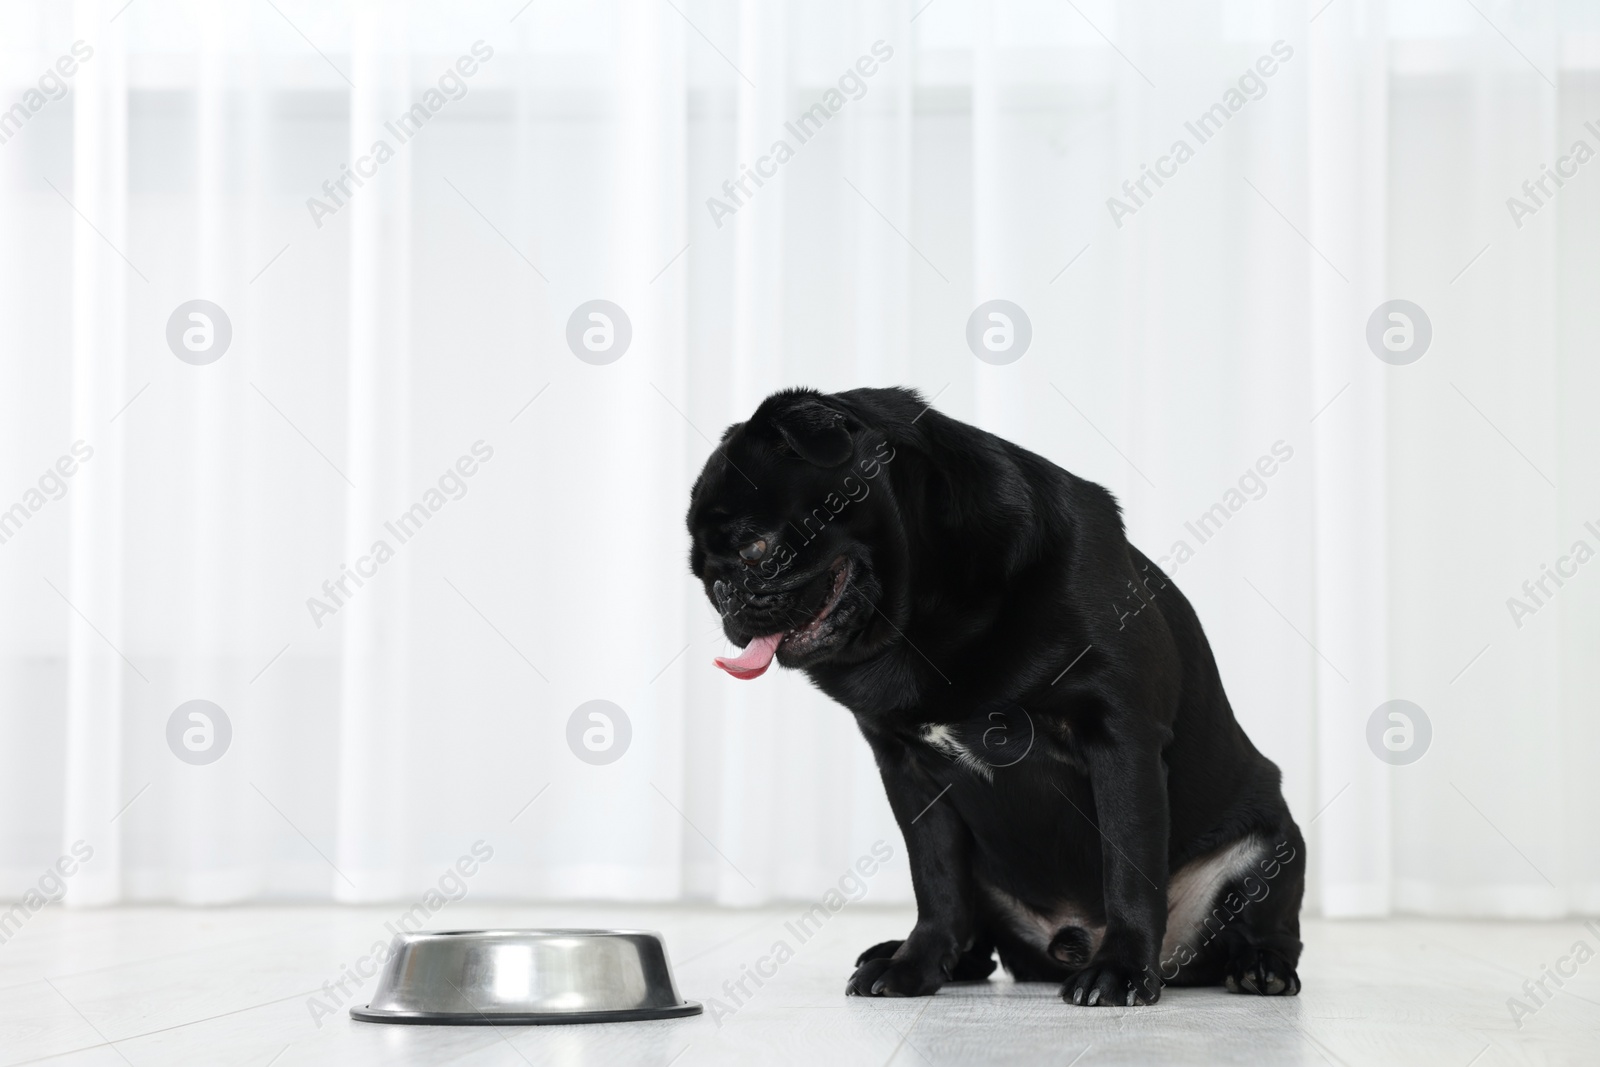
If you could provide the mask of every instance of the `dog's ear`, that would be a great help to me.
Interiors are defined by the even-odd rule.
[[[853,442],[846,414],[816,400],[804,399],[789,406],[775,416],[774,421],[783,441],[801,458],[813,464],[827,468],[838,467],[847,462],[853,454]]]

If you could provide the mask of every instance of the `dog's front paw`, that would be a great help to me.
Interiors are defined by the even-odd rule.
[[[870,960],[891,958],[903,943],[903,940],[892,940],[879,943],[862,952],[855,961],[858,967]]]
[[[1062,998],[1072,1004],[1083,1006],[1133,1006],[1137,1004],[1154,1004],[1160,999],[1161,983],[1155,971],[1147,966],[1138,966],[1108,959],[1093,962],[1070,978],[1061,991]]]
[[[944,978],[937,967],[926,965],[915,959],[898,960],[880,957],[866,960],[860,964],[847,984],[846,995],[873,996],[925,996],[934,994],[943,984]]]
[[[1248,947],[1241,949],[1229,958],[1225,970],[1225,987],[1228,992],[1253,994],[1266,996],[1297,995],[1301,987],[1295,968],[1277,953],[1269,949]]]

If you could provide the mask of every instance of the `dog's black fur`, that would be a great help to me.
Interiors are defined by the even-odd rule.
[[[776,657],[851,710],[873,752],[908,849],[918,917],[909,935],[863,952],[846,992],[864,995],[928,995],[947,981],[987,978],[995,953],[1017,980],[1060,980],[1064,998],[1075,1004],[1154,1003],[1163,985],[1226,985],[1231,991],[1295,994],[1306,848],[1281,794],[1279,769],[1255,749],[1234,718],[1200,621],[1178,588],[1126,539],[1112,494],[1009,442],[940,414],[909,389],[861,389],[832,395],[793,389],[770,396],[747,422],[730,427],[694,485],[689,513],[691,564],[736,645],[782,631]]]

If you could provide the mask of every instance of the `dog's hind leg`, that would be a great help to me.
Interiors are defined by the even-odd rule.
[[[1184,869],[1174,881],[1174,911],[1163,953],[1161,976],[1166,985],[1185,986],[1223,985],[1230,992],[1263,995],[1295,995],[1301,986],[1296,969],[1301,951],[1298,917],[1304,888],[1305,848],[1301,834],[1286,814],[1276,830],[1255,833],[1193,867]]]
[[[1221,984],[1228,992],[1266,996],[1295,995],[1302,989],[1297,969],[1302,949],[1299,927],[1299,914],[1303,896],[1306,864],[1304,841],[1292,822],[1287,822],[1282,833],[1273,838],[1262,862],[1264,870],[1235,882],[1229,889],[1246,900],[1237,917],[1220,929],[1190,971],[1187,983],[1181,979],[1176,984]]]
[[[1306,859],[1304,841],[1294,823],[1286,818],[1283,832],[1272,842],[1273,850],[1265,862],[1276,865],[1276,875],[1264,882],[1273,890],[1268,896],[1247,906],[1237,921],[1219,937],[1225,954],[1222,967],[1223,986],[1230,992],[1260,995],[1298,995],[1301,985],[1297,970],[1302,948],[1299,927],[1299,916],[1304,890]]]

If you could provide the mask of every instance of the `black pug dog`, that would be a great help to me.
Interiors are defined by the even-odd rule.
[[[1215,985],[1261,995],[1296,995],[1306,848],[1282,796],[1278,768],[1254,748],[1233,715],[1201,623],[1178,588],[1126,539],[1118,505],[1111,493],[1014,444],[940,414],[909,389],[861,389],[830,395],[798,389],[775,393],[745,422],[730,427],[694,485],[688,515],[692,567],[742,654],[716,662],[735,677],[756,678],[773,662],[804,670],[817,687],[850,709],[871,748],[908,850],[918,915],[908,936],[864,951],[846,988],[848,995],[931,995],[947,981],[987,979],[998,959],[1018,981],[1061,981],[1063,998],[1080,1005],[1154,1003],[1164,985]]]

